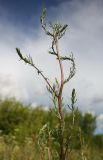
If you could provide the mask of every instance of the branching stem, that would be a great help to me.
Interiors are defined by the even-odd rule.
[[[61,133],[60,142],[60,160],[64,160],[64,143],[63,132],[63,128],[64,118],[62,108],[62,94],[64,83],[64,75],[62,62],[60,58],[59,52],[58,41],[58,37],[56,37],[55,45],[56,47],[57,56],[59,63],[61,75],[61,82],[59,91],[58,100],[58,111],[60,115],[60,119],[61,117],[60,122],[60,129]]]
[[[54,92],[55,96],[57,96],[57,95],[53,88],[48,80],[48,79],[38,67],[36,66],[35,65],[33,62],[32,58],[29,56],[30,57],[25,57],[23,56],[18,48],[16,48],[16,50],[20,58],[21,61],[22,59],[25,63],[30,65],[37,70],[37,73],[41,75],[51,90]]]

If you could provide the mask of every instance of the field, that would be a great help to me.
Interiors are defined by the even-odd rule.
[[[27,137],[24,144],[18,144],[18,142],[14,139],[16,138],[12,136],[10,139],[10,137],[5,137],[1,136],[0,139],[0,160],[40,160],[44,159],[42,158],[37,145],[35,143],[33,139],[33,138],[28,137],[28,139]],[[65,160],[79,160],[77,159],[82,160],[103,160],[103,154],[102,149],[94,149],[93,147],[89,148],[84,147],[82,153],[81,150],[73,150],[68,154],[68,158]],[[47,160],[47,157],[43,157],[46,158],[43,160]],[[5,139],[6,138],[6,140],[3,139]]]
[[[48,160],[47,156],[49,147],[45,147],[45,141],[43,141],[43,146],[42,151],[39,144],[38,146],[38,140],[41,128],[48,122],[50,123],[52,129],[53,128],[57,125],[57,120],[54,114],[51,110],[45,110],[42,106],[38,106],[34,108],[30,106],[26,106],[19,102],[14,99],[10,99],[8,100],[1,100],[0,103],[0,160]],[[68,153],[66,157],[66,160],[79,160],[77,159],[84,160],[102,160],[103,158],[103,135],[94,135],[93,133],[96,127],[95,125],[96,121],[95,117],[89,114],[82,115],[82,114],[79,110],[76,114],[75,112],[76,117],[74,135],[73,139],[69,142]],[[65,123],[67,127],[66,128],[66,129],[71,128],[70,127],[71,121],[71,113],[69,113],[65,111]],[[78,124],[80,128],[81,126],[82,132],[83,132],[82,137],[78,136],[78,132],[77,128]],[[58,160],[58,156],[56,156],[57,153],[52,150],[54,150],[53,145],[51,151],[55,155],[54,160]],[[55,145],[55,149],[59,152],[58,149],[58,145]],[[66,135],[67,129],[64,134]],[[53,139],[52,142],[54,144]],[[85,122],[84,124],[82,123]]]

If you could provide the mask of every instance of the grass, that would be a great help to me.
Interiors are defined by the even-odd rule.
[[[45,158],[43,159],[39,151],[36,141],[33,137],[26,137],[24,143],[19,143],[21,142],[16,141],[15,136],[0,136],[0,160],[47,160],[47,157],[43,157]],[[72,152],[71,150],[67,157],[66,160],[103,160],[103,154],[102,149],[96,149],[93,147],[87,147],[85,146],[82,148],[82,152],[81,153],[81,150],[77,150],[73,149]],[[83,155],[82,157],[82,153],[83,152]]]

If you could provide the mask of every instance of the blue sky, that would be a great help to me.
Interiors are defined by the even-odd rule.
[[[33,27],[34,24],[37,25],[39,24],[38,16],[39,16],[42,9],[44,7],[48,8],[56,6],[56,7],[63,1],[61,0],[50,0],[52,1],[46,0],[38,0],[40,1],[36,0],[0,0],[0,5],[1,9],[5,10],[5,12],[12,23],[16,24],[14,25],[19,25],[27,30],[28,27]],[[4,12],[2,13],[0,14],[4,14]]]
[[[16,46],[20,48],[24,54],[31,54],[34,60],[35,64],[39,66],[50,79],[52,82],[57,74],[58,80],[59,78],[58,68],[57,63],[53,57],[51,57],[47,54],[50,47],[51,42],[49,38],[44,34],[41,28],[39,20],[41,10],[44,5],[47,9],[47,21],[51,21],[55,22],[58,21],[63,24],[67,23],[69,27],[64,38],[60,42],[60,50],[63,55],[68,55],[72,51],[74,54],[76,62],[76,75],[66,87],[64,91],[65,101],[68,104],[68,96],[70,99],[72,88],[76,88],[78,103],[77,101],[78,108],[84,112],[90,112],[95,115],[97,115],[98,132],[103,134],[103,76],[102,72],[103,68],[103,27],[103,0],[55,0],[47,0],[43,1],[31,0],[0,0],[0,98],[11,97],[16,97],[17,99],[26,103],[30,103],[34,105],[42,104],[49,107],[52,103],[51,102],[50,96],[46,90],[45,83],[42,78],[38,76],[34,70],[21,62],[18,57],[15,50]],[[67,65],[65,67],[65,74],[68,74]]]

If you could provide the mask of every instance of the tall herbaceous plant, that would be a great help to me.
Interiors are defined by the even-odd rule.
[[[46,13],[46,9],[43,9],[42,12],[40,19],[41,26],[46,35],[47,35],[52,39],[51,44],[51,48],[49,52],[50,55],[55,56],[59,66],[60,72],[60,81],[56,78],[54,76],[55,81],[52,85],[48,77],[44,75],[44,74],[35,64],[31,56],[30,55],[26,56],[22,55],[20,49],[16,48],[17,53],[21,60],[22,60],[27,64],[34,68],[37,71],[38,75],[42,76],[42,77],[46,83],[47,90],[48,90],[51,95],[53,103],[53,107],[51,111],[52,112],[54,112],[55,116],[56,117],[58,122],[54,127],[55,128],[51,128],[50,124],[47,122],[41,129],[38,136],[38,143],[40,151],[40,158],[43,160],[64,160],[69,159],[72,148],[71,141],[74,137],[75,123],[75,112],[77,109],[75,108],[76,96],[75,89],[72,90],[71,99],[71,104],[67,105],[72,114],[72,117],[71,122],[68,123],[72,125],[68,125],[68,129],[66,124],[65,126],[65,115],[63,97],[63,91],[65,84],[69,82],[73,77],[75,74],[76,69],[75,68],[75,63],[74,58],[72,53],[69,57],[68,55],[63,56],[60,54],[59,43],[60,40],[64,35],[68,26],[67,24],[63,25],[59,23],[49,23],[49,29],[48,29],[45,21]],[[68,75],[64,75],[63,62],[64,61],[69,61],[67,62],[72,64],[68,71]]]

